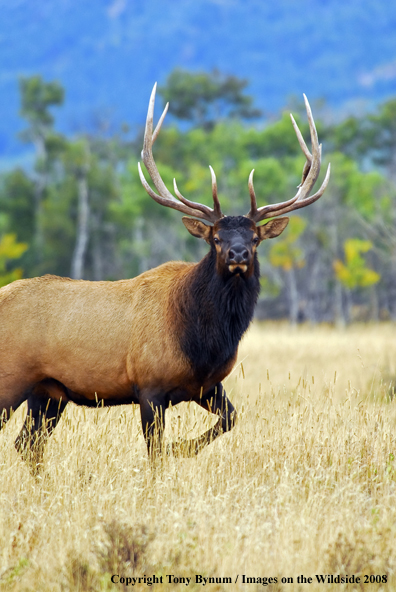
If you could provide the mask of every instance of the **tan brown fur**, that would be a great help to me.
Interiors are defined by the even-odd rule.
[[[113,282],[92,282],[47,276],[15,282],[0,291],[0,317],[8,320],[0,325],[0,378],[3,386],[9,372],[25,386],[52,377],[88,399],[105,398],[129,396],[132,383],[142,387],[178,386],[191,380],[189,364],[179,349],[174,333],[175,327],[174,311],[171,305],[172,294],[177,293],[181,282],[194,268],[194,264],[172,261],[132,279]]]

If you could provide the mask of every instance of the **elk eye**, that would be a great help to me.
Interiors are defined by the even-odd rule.
[[[259,242],[259,238],[258,237],[254,237],[252,240],[253,244],[257,244]]]
[[[220,244],[220,240],[216,237],[214,237],[214,240],[213,238],[215,244],[218,244],[216,245]]]

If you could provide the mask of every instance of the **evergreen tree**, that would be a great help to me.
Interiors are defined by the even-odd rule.
[[[226,75],[215,69],[211,73],[203,72],[193,73],[176,67],[169,75],[164,86],[158,88],[158,92],[162,97],[165,103],[170,102],[169,112],[178,119],[189,121],[195,126],[205,129],[212,129],[216,121],[226,118],[251,119],[260,117],[261,112],[253,106],[253,98],[243,92],[248,84],[247,80],[239,78],[233,75]]]

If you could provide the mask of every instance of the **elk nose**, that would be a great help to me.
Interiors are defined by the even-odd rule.
[[[230,263],[236,264],[239,263],[244,263],[248,261],[249,257],[249,252],[245,245],[241,244],[237,244],[230,248],[230,249],[228,254]]]

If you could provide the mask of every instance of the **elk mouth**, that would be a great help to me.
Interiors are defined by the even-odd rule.
[[[248,269],[248,265],[244,263],[232,263],[234,264],[229,264],[228,268],[231,273],[246,273],[247,269]]]

